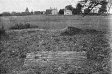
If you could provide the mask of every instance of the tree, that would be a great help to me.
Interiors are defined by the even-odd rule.
[[[2,15],[0,16],[11,16],[10,12],[4,12],[0,14]]]
[[[99,9],[99,13],[103,13],[107,12],[107,6],[108,2],[104,1],[101,1],[101,8]]]
[[[75,7],[72,12],[74,15],[77,14],[78,14],[77,9]]]
[[[80,14],[82,11],[82,7],[83,7],[79,2],[76,6],[76,8],[72,7],[72,5],[67,5],[65,8],[65,9],[70,10],[71,10],[73,14]]]
[[[99,5],[101,5],[101,7],[99,11],[101,13],[107,12],[107,7],[108,1],[106,0],[83,0],[84,4],[84,6],[82,6],[87,8],[85,9],[84,10],[84,16],[90,13],[93,8]],[[88,6],[86,5],[88,2]]]
[[[73,9],[72,5],[68,5],[65,7],[67,10],[71,10],[71,12],[74,8]]]
[[[82,13],[82,7],[83,7],[79,2],[76,6],[76,13],[78,14]]]
[[[60,15],[64,15],[64,9],[60,9],[59,12]]]

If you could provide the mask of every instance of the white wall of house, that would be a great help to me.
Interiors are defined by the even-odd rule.
[[[56,9],[52,9],[52,13],[51,11],[52,15],[57,15],[58,14],[58,10]]]
[[[64,15],[72,15],[72,11],[70,10],[66,10],[65,8],[64,13]]]
[[[42,11],[42,14],[45,14],[46,11]]]
[[[97,8],[93,8],[91,11],[91,13],[98,13],[99,9]]]
[[[97,5],[99,6],[94,7],[91,12],[94,13],[98,13],[99,9],[101,6],[102,5]]]

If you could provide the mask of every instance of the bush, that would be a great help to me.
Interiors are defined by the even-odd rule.
[[[20,24],[16,24],[9,29],[20,29],[18,30],[23,29],[34,28],[38,28],[38,26],[33,26],[29,23],[24,23],[26,24],[18,23]]]
[[[23,25],[21,22],[20,24],[16,24],[12,27],[9,29],[24,29],[28,28],[27,25]]]
[[[0,29],[0,36],[5,34],[5,29],[1,28]]]
[[[6,33],[4,28],[3,25],[1,29],[0,27],[0,41],[2,37],[2,36],[6,35]]]

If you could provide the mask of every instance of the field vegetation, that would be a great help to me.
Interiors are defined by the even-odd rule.
[[[25,29],[34,28],[38,28],[38,26],[32,26],[31,24],[27,23],[24,24],[20,23],[19,24],[15,24],[15,25],[9,28],[10,29],[16,29],[14,30],[18,29],[16,30]]]
[[[85,29],[86,28],[92,29],[103,30],[103,31],[105,30],[107,31],[108,27],[107,23],[108,25],[109,22],[111,18],[108,16],[87,16],[83,17],[79,15],[78,17],[78,15],[70,16],[62,16],[64,15],[60,16],[54,16],[38,15],[33,15],[29,16],[11,16],[1,17],[2,22],[0,23],[3,24],[4,24],[5,28],[8,29],[13,26],[17,24],[21,24],[19,23],[24,24],[29,23],[31,25],[38,26],[38,28],[45,29],[62,29],[68,26],[72,26]]]
[[[107,16],[86,16],[83,18],[80,16],[24,16],[20,17],[12,16],[10,17],[2,17],[2,22],[0,23],[4,24],[6,31],[7,36],[8,34],[8,39],[2,40],[0,42],[0,70],[1,74],[110,74],[110,49],[109,38],[110,36],[108,28],[109,17]],[[17,23],[29,23],[34,26],[38,26],[38,28],[36,29],[25,29],[17,30],[9,29],[12,27],[16,24],[20,25]],[[43,29],[44,30],[39,30],[39,29]]]

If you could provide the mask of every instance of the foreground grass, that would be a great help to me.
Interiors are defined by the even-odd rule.
[[[109,74],[109,54],[108,56],[110,48],[108,42],[109,42],[107,38],[105,38],[109,35],[99,33],[95,34],[87,33],[88,34],[77,33],[73,35],[68,35],[70,34],[65,35],[61,35],[61,33],[63,33],[67,30],[60,31],[56,31],[38,30],[23,30],[13,31],[14,30],[6,32],[9,34],[9,39],[5,41],[1,41],[1,49],[3,50],[0,55],[0,70],[2,74],[6,73],[7,74],[47,74],[62,74],[60,73],[67,74],[90,74],[98,72],[100,72],[100,74]],[[40,55],[33,58],[28,58],[28,54],[32,54],[30,53],[36,53],[31,56]],[[47,60],[45,59],[51,57],[51,60],[55,61],[48,61],[48,63],[50,62],[51,64],[46,64]],[[45,55],[49,57],[42,57],[43,59],[41,59],[41,57],[44,52],[49,55]],[[52,56],[50,54],[50,53],[56,57],[54,57],[52,58]],[[40,60],[40,63],[35,60]],[[63,54],[65,55],[61,55],[61,53]],[[68,60],[64,60],[68,58]],[[58,57],[57,58],[56,56],[58,55]],[[29,60],[33,59],[32,60],[32,61]],[[72,50],[72,54],[71,52]]]

